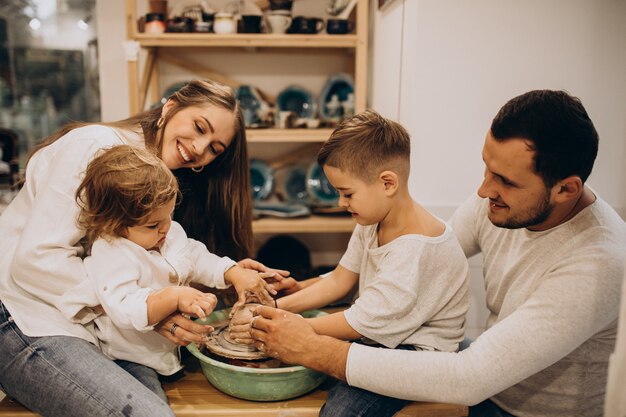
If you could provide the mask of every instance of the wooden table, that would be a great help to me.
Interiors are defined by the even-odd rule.
[[[317,417],[320,409],[326,398],[327,392],[324,388],[324,383],[320,388],[306,395],[290,400],[275,402],[256,402],[238,399],[224,394],[216,389],[209,383],[201,372],[195,372],[189,374],[175,383],[163,385],[170,401],[170,405],[177,417],[208,417],[212,416],[229,417],[278,417],[282,416],[297,417]],[[394,417],[462,417],[467,416],[468,411],[466,406],[448,404],[424,402],[414,402],[397,413]],[[19,404],[6,398],[0,403],[0,417],[33,417],[38,416]]]

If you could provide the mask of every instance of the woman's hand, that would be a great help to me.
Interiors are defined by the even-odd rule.
[[[247,269],[251,269],[260,272],[273,272],[283,277],[289,277],[290,275],[289,271],[277,269],[269,268],[263,264],[255,260],[248,258],[242,260],[237,263],[240,267]]]
[[[155,331],[174,343],[181,346],[187,346],[190,342],[201,343],[206,343],[208,340],[208,334],[214,330],[213,326],[199,324],[179,313],[173,313],[154,326]]]
[[[248,258],[238,261],[238,265],[243,268],[250,269],[264,273],[273,273],[270,275],[266,275],[265,279],[272,287],[277,292],[281,292],[281,296],[290,294],[299,290],[300,289],[298,283],[294,278],[290,277],[290,272],[285,270],[270,268],[259,262]]]

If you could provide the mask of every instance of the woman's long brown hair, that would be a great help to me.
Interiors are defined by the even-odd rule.
[[[251,256],[253,244],[252,229],[252,195],[250,182],[244,118],[231,88],[212,81],[193,80],[169,97],[174,103],[163,119],[163,127],[178,112],[186,107],[210,104],[232,111],[236,116],[236,133],[229,147],[199,173],[183,168],[173,171],[179,182],[182,198],[174,213],[174,219],[179,222],[190,237],[205,243],[210,251],[221,256],[228,256],[236,260]],[[142,133],[145,139],[146,148],[160,155],[163,130],[159,130],[157,124],[162,112],[162,105],[120,121],[97,124]],[[34,148],[31,154],[55,141],[72,130],[90,124],[78,122],[66,125]]]

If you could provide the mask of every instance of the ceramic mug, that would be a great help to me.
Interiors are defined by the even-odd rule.
[[[290,33],[307,34],[315,34],[319,32],[324,29],[325,25],[323,19],[315,17],[309,17],[299,16],[294,18],[289,30]]]
[[[327,19],[326,26],[326,30],[328,34],[345,34],[350,33],[354,29],[354,25],[352,21],[345,19],[338,19],[332,18],[334,19]]]
[[[231,13],[217,13],[214,18],[213,29],[215,33],[220,34],[232,34],[237,33],[237,25],[236,21],[234,17]]]
[[[292,17],[288,14],[281,11],[276,11],[269,13],[266,17],[271,32],[275,34],[284,34],[290,26],[292,22]]]
[[[242,33],[261,33],[262,29],[262,15],[242,15],[242,24],[241,29]]]

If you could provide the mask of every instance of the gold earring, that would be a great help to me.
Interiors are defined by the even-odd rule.
[[[156,123],[157,128],[159,129],[163,127],[164,121],[163,117],[159,117],[159,118]]]
[[[205,166],[200,166],[202,167],[197,168],[199,167],[192,167],[191,170],[196,173],[199,173],[203,171],[204,167]]]

